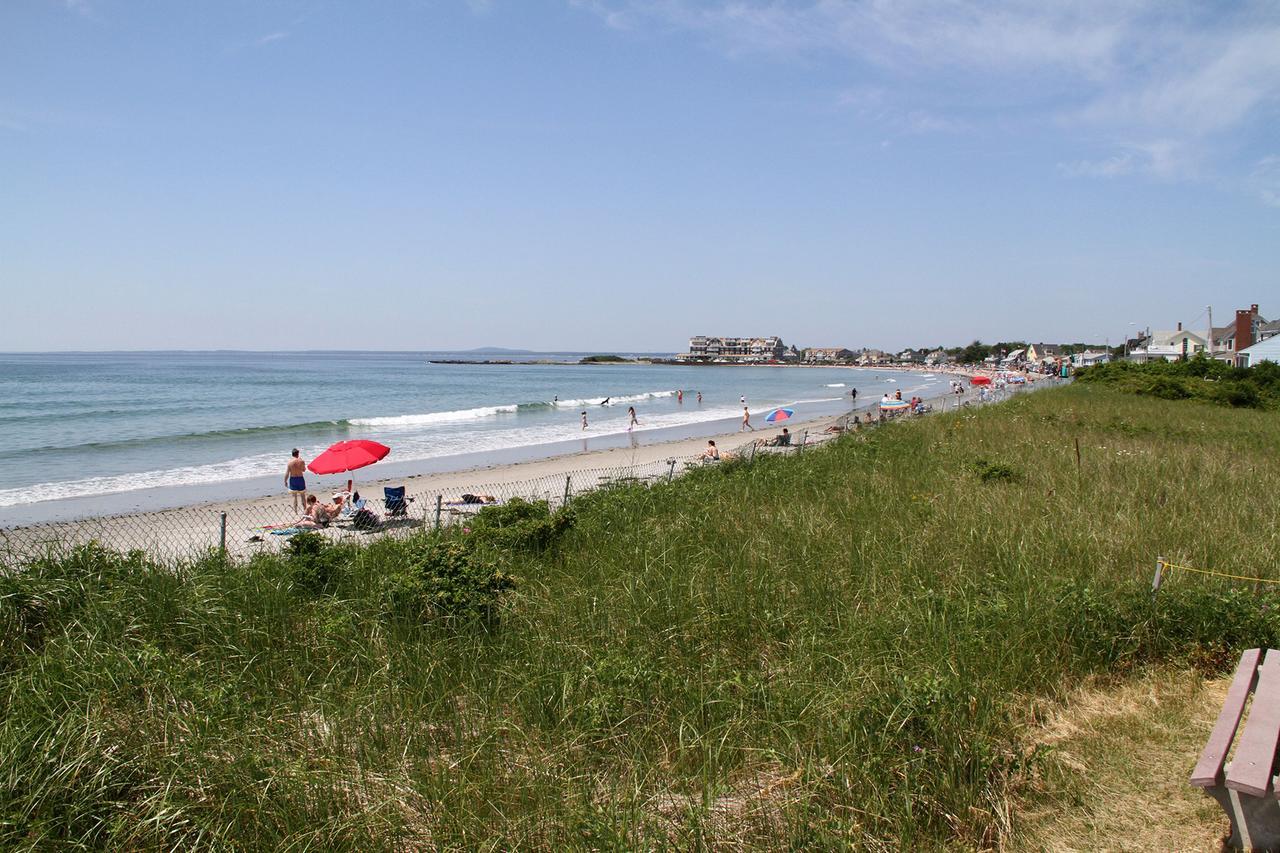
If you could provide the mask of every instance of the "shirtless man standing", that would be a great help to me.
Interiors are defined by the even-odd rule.
[[[305,478],[306,462],[301,459],[299,449],[293,448],[290,461],[286,465],[285,483],[293,498],[294,511],[298,511],[300,506],[305,507],[306,487]]]

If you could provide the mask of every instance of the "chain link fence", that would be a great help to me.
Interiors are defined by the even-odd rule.
[[[14,567],[38,558],[63,554],[74,547],[92,542],[119,551],[141,550],[154,560],[177,563],[218,552],[234,559],[247,559],[258,553],[279,551],[290,536],[305,529],[290,497],[283,496],[216,507],[202,506],[99,517],[0,529],[0,567]],[[671,481],[689,469],[717,463],[700,455],[618,467],[580,469],[526,480],[471,484],[463,489],[406,491],[403,503],[388,502],[380,487],[359,493],[366,515],[359,513],[354,500],[340,516],[318,532],[334,541],[365,541],[384,536],[405,536],[421,530],[464,523],[484,508],[516,499],[547,502],[554,509],[564,506],[577,495],[618,484],[652,484]],[[801,428],[793,433],[788,444],[776,443],[777,434],[750,440],[721,454],[724,460],[737,459],[749,462],[763,455],[796,455],[809,452],[844,433],[876,427],[887,421],[914,416],[909,413],[880,417],[877,400],[840,417],[825,428]],[[936,411],[995,403],[1023,390],[1052,383],[1038,383],[993,391],[981,401],[974,393],[938,395],[923,402],[926,410]]]

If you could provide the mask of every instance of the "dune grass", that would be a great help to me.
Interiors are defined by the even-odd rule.
[[[579,498],[567,513],[502,529],[451,532],[232,564],[214,557],[177,567],[89,548],[8,572],[0,589],[0,845],[11,846],[441,849],[851,846],[870,849],[994,846],[1015,837],[1022,796],[1054,796],[1026,783],[1040,775],[1047,748],[1032,735],[1043,700],[1065,695],[1087,677],[1121,678],[1152,663],[1222,671],[1242,647],[1280,643],[1275,587],[1175,574],[1153,604],[1148,588],[1155,558],[1237,574],[1278,577],[1274,462],[1280,455],[1280,427],[1274,414],[1158,400],[1080,386],[1019,397],[1002,406],[918,419],[848,436],[821,451],[695,470],[668,485],[619,487]]]

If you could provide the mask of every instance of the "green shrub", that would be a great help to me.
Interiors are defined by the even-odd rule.
[[[1177,377],[1165,376],[1158,376],[1143,389],[1138,392],[1163,399],[1170,400],[1178,400],[1192,398],[1193,393],[1185,381]]]
[[[514,588],[516,582],[470,542],[449,538],[425,537],[416,541],[409,552],[407,565],[383,579],[380,593],[382,610],[385,615],[418,621],[439,617],[493,618],[502,593]]]
[[[1010,482],[1020,478],[1019,472],[1012,466],[1005,463],[988,460],[984,458],[978,458],[969,466],[982,482],[988,483],[993,482]]]
[[[556,539],[573,526],[575,515],[569,508],[552,513],[547,501],[529,501],[519,498],[513,498],[501,505],[483,507],[470,524],[470,533],[474,540],[499,550],[512,551],[542,552]]]
[[[292,537],[284,549],[289,568],[292,588],[296,591],[314,594],[330,593],[344,576],[345,560],[341,549],[336,548],[327,538],[317,532],[303,532]]]

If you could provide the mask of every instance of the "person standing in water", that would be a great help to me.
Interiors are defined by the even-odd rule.
[[[683,390],[681,389],[677,391],[677,402],[682,405],[683,399]]]
[[[630,422],[628,429],[629,430],[633,427],[639,425],[636,412],[634,406],[629,406],[628,411]]]
[[[749,430],[754,432],[754,428],[750,423],[749,409],[744,405],[742,424],[739,432]]]
[[[301,459],[299,449],[294,448],[286,467],[285,483],[293,498],[293,507],[295,512],[305,507],[306,489],[305,477],[306,461]]]
[[[588,429],[588,422],[587,413],[584,409],[581,413],[581,429],[584,431]]]
[[[697,395],[697,403],[700,404],[702,403],[702,392],[698,390]]]

